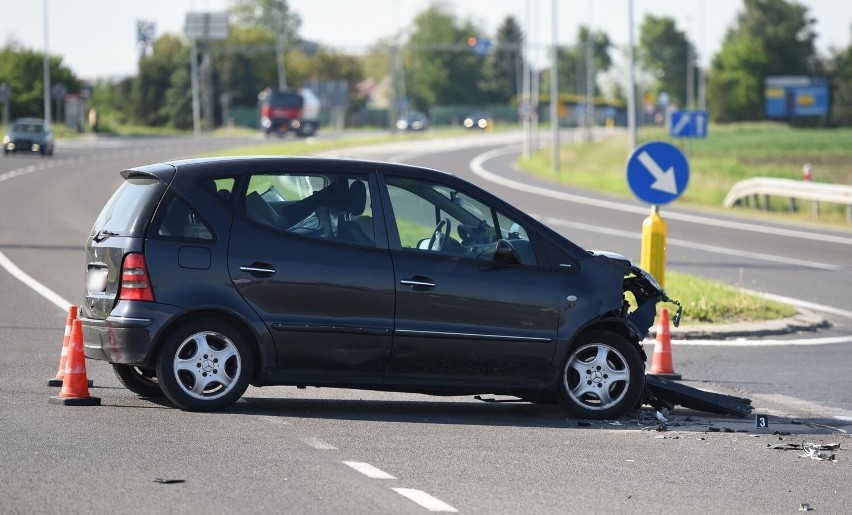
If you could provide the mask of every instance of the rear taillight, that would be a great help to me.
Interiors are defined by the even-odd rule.
[[[269,105],[263,105],[261,108],[261,116],[267,118],[271,117],[271,109]]]
[[[145,262],[144,255],[140,253],[129,253],[125,257],[121,273],[121,283],[119,295],[119,300],[140,301],[147,301],[154,302],[154,297],[153,290],[151,286]]]

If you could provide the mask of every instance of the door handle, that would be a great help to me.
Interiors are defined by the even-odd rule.
[[[251,265],[245,266],[240,266],[239,268],[241,271],[248,272],[252,274],[276,274],[276,269],[270,265],[259,263],[252,263]]]
[[[421,278],[417,277],[407,280],[400,280],[400,284],[409,286],[413,289],[430,289],[434,288],[437,284],[426,278]]]

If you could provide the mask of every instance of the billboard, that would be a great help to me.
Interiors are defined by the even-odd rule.
[[[828,116],[829,112],[830,86],[828,78],[813,76],[777,76],[765,78],[765,110],[767,118],[786,119],[800,117],[813,117]]]

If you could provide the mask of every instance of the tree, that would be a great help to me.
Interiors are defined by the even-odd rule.
[[[486,61],[484,70],[487,87],[493,101],[502,103],[507,102],[519,94],[522,84],[523,60],[523,36],[520,26],[514,17],[508,15],[498,29],[494,50]]]
[[[645,69],[656,78],[656,84],[653,89],[654,93],[666,92],[674,102],[686,107],[688,97],[687,86],[688,82],[687,77],[688,72],[692,73],[694,79],[697,75],[697,67],[693,64],[688,68],[687,63],[688,59],[690,43],[685,33],[677,29],[673,18],[667,17],[656,17],[650,14],[645,16],[640,28],[639,47],[639,59]],[[693,96],[697,90],[697,81],[693,81]]]
[[[830,60],[830,65],[833,70],[832,93],[832,121],[837,124],[848,126],[852,125],[852,44],[844,50],[835,50]]]
[[[585,94],[587,87],[587,43],[591,37],[593,48],[593,72],[596,78],[599,73],[607,71],[612,65],[612,60],[609,54],[612,45],[607,33],[600,31],[590,33],[588,26],[581,26],[578,32],[577,39],[574,45],[558,47],[558,84],[560,92],[576,95]],[[548,71],[542,85],[542,89],[549,91],[550,80]],[[595,79],[595,95],[599,95],[600,91]]]
[[[10,92],[10,120],[19,117],[44,117],[44,82],[43,69],[44,53],[24,48],[14,42],[10,42],[0,50],[0,84],[6,84]],[[62,65],[62,56],[50,56],[49,61],[51,84],[63,83],[69,93],[79,92],[80,85],[78,80],[71,70]],[[51,99],[51,105],[56,104]]]
[[[413,31],[406,45],[407,60],[406,75],[406,82],[409,98],[413,104],[424,110],[436,104],[454,104],[481,103],[486,91],[481,82],[484,60],[473,53],[466,45],[469,38],[482,32],[470,22],[460,23],[442,4],[436,3],[417,15],[413,22]]]
[[[178,73],[180,68],[189,69],[189,52],[177,36],[167,34],[154,41],[152,54],[141,59],[139,63],[139,72],[134,79],[130,99],[130,117],[133,122],[149,126],[168,126],[182,128],[187,128],[182,120],[183,114],[181,110],[187,105],[191,106],[191,91],[186,80]],[[190,120],[192,111],[190,106]]]
[[[766,77],[774,75],[806,75],[817,65],[814,44],[816,34],[814,30],[815,20],[807,16],[807,8],[797,3],[783,0],[744,0],[745,9],[738,14],[736,24],[728,29],[721,50],[713,59],[711,72],[708,78],[708,104],[713,118],[718,121],[755,120],[763,118],[764,106],[764,82]]]
[[[234,17],[234,25],[263,30],[273,35],[280,30],[284,37],[284,41],[289,44],[293,44],[299,41],[298,32],[302,22],[298,15],[290,10],[287,0],[234,0],[230,12]]]

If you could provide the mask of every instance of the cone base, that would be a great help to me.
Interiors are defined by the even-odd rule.
[[[57,396],[49,396],[49,403],[52,404],[68,406],[101,406],[101,399],[97,397],[77,398],[64,398]]]
[[[648,372],[647,375],[651,375],[668,379],[674,380],[678,380],[682,379],[682,375],[674,372],[670,373],[662,372]]]
[[[63,386],[63,380],[61,379],[51,379],[46,383],[50,387],[59,387]],[[88,387],[93,387],[93,380],[87,380],[87,383]]]

